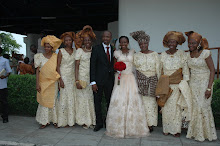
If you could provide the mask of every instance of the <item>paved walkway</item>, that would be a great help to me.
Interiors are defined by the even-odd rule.
[[[162,135],[162,127],[156,127],[153,132],[149,137],[133,139],[116,139],[109,137],[104,134],[105,128],[97,132],[93,132],[93,129],[86,130],[79,126],[76,126],[67,128],[63,128],[55,129],[52,125],[44,129],[38,129],[39,127],[38,123],[36,122],[34,117],[11,116],[9,117],[10,123],[3,124],[0,118],[0,145],[10,145],[14,146],[15,145],[29,146],[38,145],[36,146],[49,145],[61,146],[70,145],[85,146],[89,145],[94,146],[121,146],[125,145],[132,146],[220,146],[220,130],[218,130],[218,140],[211,142],[206,141],[204,142],[197,142],[193,140],[187,139],[185,137],[185,133],[184,131],[180,138],[176,138],[172,136],[166,136]]]

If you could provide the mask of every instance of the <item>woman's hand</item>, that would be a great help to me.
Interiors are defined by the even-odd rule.
[[[60,91],[60,83],[58,81],[58,91]]]
[[[63,80],[61,78],[60,80],[60,87],[63,88],[64,88],[65,85],[64,84]]]
[[[205,96],[207,99],[210,98],[211,94],[211,91],[206,90],[205,95]]]
[[[39,93],[41,92],[41,88],[40,85],[38,85],[37,84],[36,89]]]
[[[82,87],[78,81],[76,84],[77,89],[82,89]]]

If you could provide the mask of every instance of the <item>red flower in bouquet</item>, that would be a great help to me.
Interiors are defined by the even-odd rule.
[[[126,69],[126,64],[123,62],[116,62],[114,66],[114,69],[118,71],[119,71],[118,80],[118,85],[120,85],[121,71],[122,71]]]

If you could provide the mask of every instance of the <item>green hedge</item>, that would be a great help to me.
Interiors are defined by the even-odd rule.
[[[35,116],[38,104],[36,100],[36,76],[32,75],[10,75],[8,82],[8,88],[9,94],[8,101],[9,99],[10,113],[13,114]],[[216,126],[220,128],[220,78],[219,80],[215,80],[213,97],[212,104],[212,108],[215,119]],[[106,112],[105,106],[103,106],[103,112]]]
[[[220,79],[216,80],[215,79],[213,90],[212,105],[212,109],[215,120],[216,127],[220,127]]]
[[[38,104],[36,100],[36,76],[27,74],[28,75],[10,75],[9,79],[8,80],[8,93],[9,91],[8,99],[10,111],[10,114],[15,114],[24,115],[35,116]]]

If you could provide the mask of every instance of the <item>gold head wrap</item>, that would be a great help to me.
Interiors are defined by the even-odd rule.
[[[208,49],[209,47],[207,39],[202,37],[201,35],[193,31],[188,31],[190,32],[185,32],[186,36],[188,36],[188,39],[193,39],[197,41],[195,42],[197,42],[201,45],[203,49]]]
[[[141,30],[142,31],[138,31],[130,33],[130,36],[132,36],[132,38],[136,40],[137,42],[138,40],[138,44],[139,43],[143,41],[145,41],[149,42],[150,40],[150,36],[143,31]]]
[[[62,41],[53,35],[46,35],[48,36],[44,37],[43,38],[41,41],[41,46],[44,46],[45,43],[49,43],[53,48],[53,51],[57,51],[55,50],[58,49],[62,42]]]
[[[75,40],[75,44],[76,48],[81,48],[82,46],[84,37],[85,37],[89,36],[92,40],[96,39],[96,36],[94,32],[93,31],[92,27],[88,25],[87,25],[83,27],[83,30],[82,30],[76,34]]]
[[[62,41],[63,42],[64,42],[64,38],[67,36],[71,37],[74,42],[75,37],[75,33],[73,32],[66,32],[64,33],[60,36],[60,38]]]
[[[167,48],[168,48],[168,41],[171,40],[176,40],[179,45],[182,45],[185,41],[185,36],[184,38],[183,33],[174,31],[170,31],[164,36],[163,41],[163,46]]]

